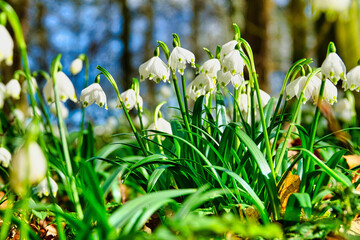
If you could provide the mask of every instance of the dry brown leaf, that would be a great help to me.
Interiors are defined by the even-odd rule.
[[[349,167],[349,169],[351,169],[359,165],[360,165],[360,156],[358,155],[345,155],[342,157],[344,157]]]
[[[2,210],[6,209],[8,204],[7,205],[7,200],[6,200],[0,204],[0,209]],[[5,192],[4,191],[0,191],[0,200],[3,199],[3,198],[5,194]],[[4,199],[6,199],[5,197]]]
[[[286,177],[279,190],[280,201],[281,205],[283,211],[285,211],[287,204],[289,198],[292,193],[296,193],[299,192],[300,184],[300,177],[289,172],[289,173]]]
[[[258,210],[254,207],[250,206],[251,207],[247,207],[245,210],[245,212],[247,219],[254,220],[258,221],[260,218],[260,214]]]

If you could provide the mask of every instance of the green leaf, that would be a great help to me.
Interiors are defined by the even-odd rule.
[[[275,180],[272,174],[269,166],[265,158],[262,153],[257,146],[249,136],[244,132],[231,123],[237,135],[243,144],[246,146],[253,157],[253,159],[257,164],[264,179],[264,181],[269,197],[269,203],[272,209],[274,216],[275,220],[279,219],[280,213],[280,208],[279,210],[280,203],[277,189]]]
[[[139,209],[145,209],[145,211],[150,208],[152,211],[157,210],[150,207],[159,202],[165,203],[169,201],[173,198],[193,193],[197,190],[195,189],[183,189],[181,190],[169,190],[151,193],[138,197],[126,203],[121,207],[114,212],[109,218],[110,225],[115,226],[113,227],[119,228],[123,227]],[[157,205],[158,208],[161,207]]]
[[[220,91],[217,91],[216,96],[216,121],[218,129],[222,132],[223,132],[227,123],[226,118],[226,107],[225,105],[223,96]]]
[[[285,221],[298,222],[300,222],[301,210],[302,208],[305,214],[305,215],[308,219],[311,217],[312,211],[312,207],[311,200],[309,194],[305,193],[295,193],[291,194],[288,201],[284,218]]]

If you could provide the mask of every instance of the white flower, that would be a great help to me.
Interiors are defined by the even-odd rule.
[[[47,162],[45,157],[39,145],[35,142],[30,142],[21,147],[14,155],[11,163],[12,167],[11,176],[11,183],[15,191],[19,194],[23,194],[27,190],[26,187],[30,187],[27,184],[31,185],[39,182],[45,177],[47,169]]]
[[[260,89],[259,88],[260,95],[262,106],[263,107],[268,103],[271,97],[269,94],[264,91]],[[254,93],[255,95],[255,100],[258,107],[258,101],[256,92]]]
[[[11,79],[6,85],[6,91],[5,89],[6,96],[11,97],[14,99],[18,99],[20,98],[21,88],[20,84],[19,84],[18,80],[14,79]]]
[[[94,103],[100,106],[101,107],[105,106],[105,109],[108,109],[107,104],[106,95],[99,83],[93,83],[81,91],[80,102],[82,102],[83,106],[86,107]]]
[[[36,79],[33,77],[32,76],[30,81],[32,93],[35,94],[37,89],[38,89],[38,87]],[[25,92],[29,92],[28,83],[27,85],[27,80],[25,80],[22,85],[22,91]]]
[[[333,52],[328,54],[321,66],[321,70],[322,74],[326,76],[329,80],[330,79],[335,85],[339,79],[345,80],[346,69],[345,65],[341,59],[336,53]]]
[[[337,102],[337,90],[336,86],[329,80],[327,78],[325,84],[324,88],[323,97],[328,103],[332,105]],[[313,98],[314,104],[317,103],[320,90],[320,86],[319,89],[314,92]]]
[[[198,97],[214,91],[216,86],[216,81],[215,79],[211,79],[209,76],[204,73],[201,73],[189,84],[186,90],[188,97],[189,97],[195,101]]]
[[[313,0],[313,7],[318,10],[323,11],[332,11],[341,12],[349,9],[351,4],[351,0]]]
[[[161,80],[165,82],[169,81],[170,71],[169,67],[159,58],[160,57],[155,56],[150,59],[144,63],[140,65],[139,69],[140,79],[142,81],[148,78],[151,80],[154,80],[158,84]]]
[[[242,112],[247,112],[248,110],[248,103],[247,94],[241,94],[240,97],[239,107]]]
[[[195,67],[195,57],[193,53],[186,49],[179,47],[175,47],[170,55],[168,62],[169,66],[172,70],[174,73],[178,68],[178,72],[182,75],[184,74],[184,71],[186,67],[186,63],[191,63],[192,66]]]
[[[50,194],[50,188],[51,186],[52,195],[55,197],[57,193],[58,189],[58,186],[54,180],[50,177],[49,178],[50,187],[49,188],[48,179],[46,178],[44,178],[36,187],[37,194],[40,198],[44,196],[49,196]]]
[[[244,61],[240,54],[239,50],[233,50],[230,52],[223,58],[222,63],[222,69],[225,73],[226,72],[230,71],[232,75],[239,74],[243,74],[244,65]]]
[[[26,116],[32,118],[34,117],[33,111],[32,107],[28,107],[27,110]],[[42,113],[40,109],[36,106],[35,107],[35,111],[37,116],[41,116]]]
[[[133,109],[134,107],[137,109],[136,93],[135,92],[133,89],[129,89],[125,91],[119,95],[124,103],[126,110],[129,111]],[[140,95],[138,101],[139,101],[140,111],[142,111],[143,101],[142,97]],[[122,108],[121,104],[120,103],[118,99],[117,106],[118,108]]]
[[[208,59],[200,68],[200,72],[206,74],[211,78],[216,79],[218,71],[221,69],[220,61],[217,59]]]
[[[2,109],[4,104],[4,101],[6,97],[5,94],[6,88],[4,84],[0,82],[0,109]]]
[[[7,66],[12,65],[13,61],[13,53],[14,43],[9,33],[5,27],[6,26],[4,26],[0,24],[0,63],[4,60]]]
[[[77,59],[73,60],[70,66],[70,71],[72,75],[77,75],[80,71],[81,73],[81,71],[83,67],[83,61],[79,58],[75,58]]]
[[[60,111],[62,115],[63,120],[64,119],[68,117],[69,113],[69,112],[66,106],[61,102],[60,103],[60,109],[61,109]],[[50,112],[56,116],[57,116],[56,105],[55,103],[51,103],[50,108]]]
[[[351,91],[356,90],[358,93],[360,90],[360,65],[358,65],[348,72],[347,76],[347,80],[343,82],[343,84],[344,90],[348,90],[350,89]]]
[[[345,122],[351,122],[351,121],[353,117],[353,107],[349,100],[345,98],[340,100],[339,101],[336,105],[335,104],[334,110],[337,117],[341,120]]]
[[[56,84],[58,93],[61,101],[65,102],[68,98],[74,102],[78,101],[77,100],[74,87],[70,79],[61,71],[56,73]],[[49,103],[53,102],[55,101],[53,85],[53,81],[54,80],[50,79],[45,84],[43,92],[44,92],[45,100]]]
[[[241,111],[247,113],[249,104],[248,101],[247,94],[241,94],[240,96],[240,100],[239,107]],[[261,103],[262,103],[262,107],[266,107],[265,106],[269,101],[271,97],[271,96],[264,91],[260,89],[259,88],[260,93]],[[258,111],[259,105],[259,104],[256,92],[254,92],[255,97],[256,111]]]
[[[234,50],[236,46],[239,43],[235,40],[232,40],[228,42],[221,46],[220,57],[220,59],[222,59],[233,50]]]
[[[303,77],[299,77],[292,82],[287,85],[285,90],[286,92],[287,99],[291,99],[295,96],[299,99],[300,96],[303,89],[308,78],[308,76],[301,76]],[[309,81],[304,93],[303,97],[304,98],[300,100],[304,103],[310,98],[315,96],[315,94],[318,94],[321,83],[321,81],[317,76],[313,76]]]
[[[169,122],[162,118],[158,118],[158,119],[156,123],[157,124],[153,123],[149,126],[148,130],[157,130],[168,134],[172,134],[171,124]],[[163,140],[166,138],[163,136],[160,138]],[[152,136],[151,138],[153,138]]]
[[[25,120],[25,116],[22,110],[18,109],[13,109],[15,110],[11,113],[11,117],[14,118],[18,119],[19,122],[23,123]]]
[[[239,89],[239,88],[244,81],[244,79],[243,74],[236,74],[234,75],[229,72],[218,71],[217,81],[221,88],[226,86],[231,82],[235,89]]]
[[[11,154],[6,148],[2,147],[0,147],[0,162],[3,167],[7,168],[9,165],[9,163],[11,159]]]

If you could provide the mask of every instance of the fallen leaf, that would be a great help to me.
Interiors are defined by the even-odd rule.
[[[279,189],[279,193],[281,206],[283,211],[285,211],[287,204],[289,198],[292,193],[296,193],[299,192],[300,184],[300,177],[289,172]]]
[[[359,165],[360,165],[360,156],[358,155],[345,155],[342,157],[344,157],[349,167],[349,169],[351,169]]]

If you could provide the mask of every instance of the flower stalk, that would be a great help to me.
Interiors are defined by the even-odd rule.
[[[68,174],[68,179],[72,193],[72,198],[73,198],[77,214],[80,220],[84,217],[82,209],[80,202],[79,196],[76,185],[74,176],[73,175],[73,171],[67,141],[66,135],[65,124],[61,112],[60,101],[60,97],[57,90],[56,84],[57,80],[56,77],[56,73],[59,71],[61,55],[60,53],[53,61],[51,65],[51,75],[53,83],[54,89],[55,102],[57,115],[58,117],[58,121],[60,136],[63,148],[64,156],[67,170]]]

